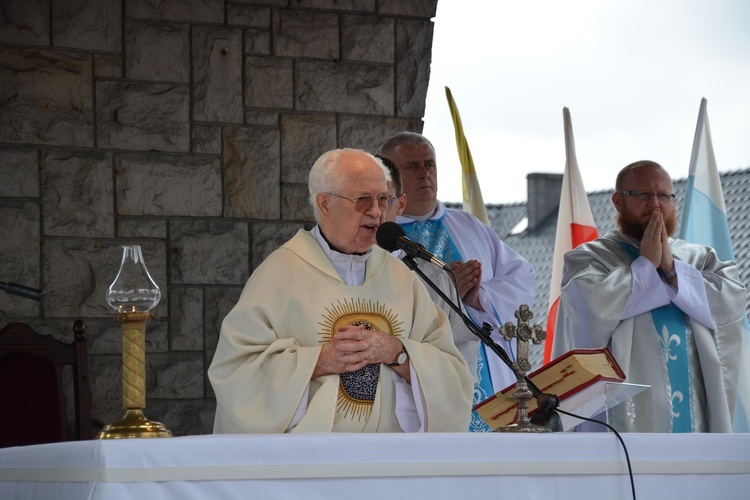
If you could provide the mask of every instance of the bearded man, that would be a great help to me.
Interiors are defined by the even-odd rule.
[[[618,230],[614,230],[595,240],[581,245],[565,255],[561,294],[553,347],[553,357],[575,348],[609,347],[625,373],[627,382],[651,386],[655,432],[731,432],[738,373],[742,323],[746,308],[746,289],[739,279],[739,271],[735,262],[722,262],[712,248],[670,238],[676,224],[672,179],[659,164],[652,161],[638,161],[623,168],[618,175],[612,201],[618,213]]]

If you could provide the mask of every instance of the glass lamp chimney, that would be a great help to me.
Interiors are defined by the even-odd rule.
[[[117,276],[109,288],[107,295],[107,303],[118,313],[148,312],[159,303],[161,295],[160,289],[151,276],[144,261],[140,245],[124,245],[122,259]]]

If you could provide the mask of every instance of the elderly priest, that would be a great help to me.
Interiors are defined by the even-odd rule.
[[[267,258],[251,275],[237,304],[224,320],[217,349],[208,373],[217,400],[214,433],[353,432],[460,432],[468,428],[474,378],[454,344],[447,317],[433,302],[418,278],[396,258],[374,244],[382,213],[396,201],[386,190],[390,176],[379,160],[364,151],[344,149],[326,152],[314,164],[309,175],[310,200],[318,225],[309,231],[302,230]]]

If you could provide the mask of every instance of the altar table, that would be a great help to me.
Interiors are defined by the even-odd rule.
[[[5,499],[262,499],[466,499],[632,499],[624,452],[613,433],[573,433],[535,435],[494,433],[398,434],[364,434],[209,435],[160,439],[92,440],[0,449],[0,498]],[[750,434],[623,434],[631,459],[638,499],[750,499]]]

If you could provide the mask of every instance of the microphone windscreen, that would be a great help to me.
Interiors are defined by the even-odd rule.
[[[376,233],[376,240],[378,245],[382,248],[390,252],[396,251],[397,247],[396,242],[399,237],[405,236],[405,233],[402,227],[396,223],[391,221],[387,221],[380,225]]]

